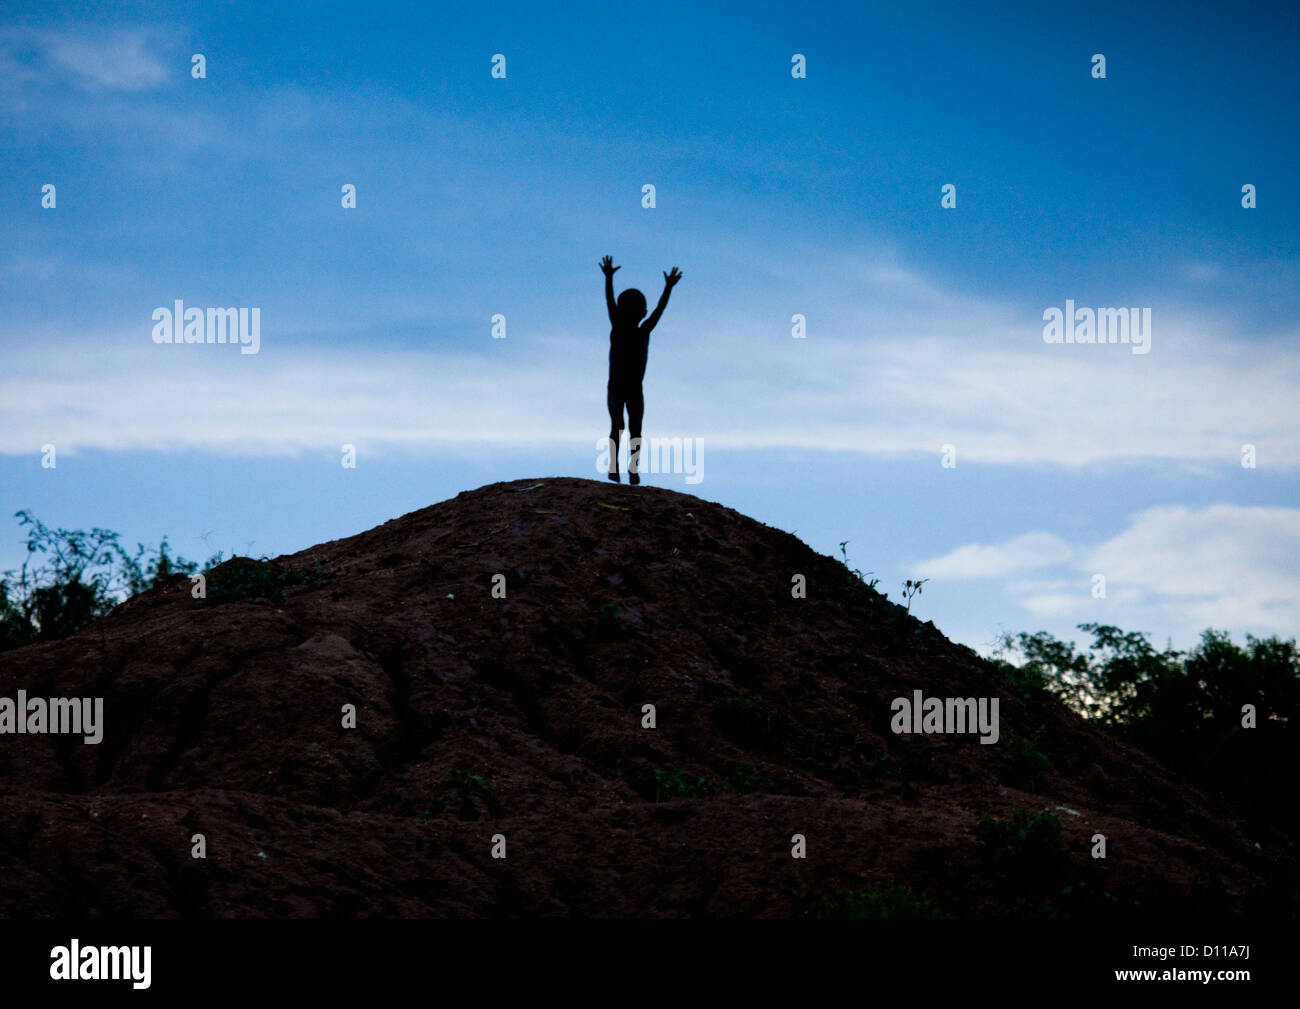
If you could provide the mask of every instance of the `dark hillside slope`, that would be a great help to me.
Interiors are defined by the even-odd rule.
[[[802,915],[888,908],[959,915],[1139,916],[1165,913],[1290,914],[1296,866],[1284,838],[1247,831],[1146,756],[1118,744],[1051,700],[1014,695],[991,665],[881,597],[794,537],[683,493],[555,478],[490,485],[358,534],[267,563],[233,560],[210,574],[207,601],[193,600],[187,578],[135,598],[72,639],[0,654],[0,695],[105,697],[106,737],[98,747],[62,736],[0,735],[0,916],[121,916]],[[1001,698],[1001,739],[993,746],[963,735],[894,735],[890,701],[919,689],[927,696]],[[1089,857],[1094,833],[1107,836],[1107,859]],[[807,576],[807,599],[791,598],[793,575]],[[206,836],[207,859],[190,857],[194,833]],[[794,833],[805,835],[807,859],[790,857]],[[657,728],[641,728],[644,704],[656,706]],[[346,704],[356,705],[357,728],[340,726]],[[492,858],[494,834],[505,835],[507,858]],[[505,575],[506,599],[492,598],[495,574]]]

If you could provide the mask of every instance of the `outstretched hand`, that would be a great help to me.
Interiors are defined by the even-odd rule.
[[[601,260],[599,264],[602,271],[607,277],[612,277],[613,273],[622,267],[612,265],[612,256],[607,255]]]
[[[673,266],[671,273],[667,272],[664,273],[666,287],[671,288],[680,280],[682,276],[677,267]]]

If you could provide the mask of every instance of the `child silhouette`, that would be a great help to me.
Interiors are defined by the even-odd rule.
[[[629,436],[629,483],[635,485],[640,483],[638,467],[644,406],[642,383],[647,361],[649,337],[667,305],[671,291],[682,275],[676,267],[664,273],[665,287],[655,311],[646,319],[647,304],[644,295],[635,288],[625,289],[615,302],[613,287],[613,273],[622,267],[612,265],[612,257],[607,255],[599,263],[605,278],[605,295],[611,323],[607,406],[611,421],[609,480],[619,482],[618,453],[622,434],[624,409],[626,408]]]

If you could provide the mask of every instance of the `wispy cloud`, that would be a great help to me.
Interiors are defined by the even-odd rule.
[[[1239,628],[1258,627],[1295,631],[1300,627],[1300,509],[1218,505],[1207,508],[1166,507],[1143,511],[1123,532],[1089,552],[1084,567],[1107,574],[1109,584],[1138,593],[1167,612],[1178,611],[1196,625]]]
[[[1054,534],[1042,532],[1030,532],[998,545],[973,544],[962,546],[946,555],[926,561],[916,569],[921,577],[950,581],[972,579],[997,578],[1065,563],[1070,560],[1073,553],[1069,545]]]
[[[945,296],[899,311],[887,277],[873,285],[859,279],[856,306],[825,322],[811,312],[807,339],[790,338],[788,316],[762,317],[718,303],[695,310],[680,292],[651,344],[649,422],[658,432],[710,438],[718,447],[796,447],[885,456],[903,453],[933,454],[951,443],[961,463],[1082,465],[1111,460],[1164,459],[1195,465],[1238,465],[1243,443],[1254,444],[1260,468],[1300,466],[1300,430],[1294,425],[1294,404],[1300,400],[1300,363],[1290,348],[1260,341],[1234,343],[1204,322],[1182,322],[1167,308],[1151,354],[1137,357],[1121,346],[1052,346],[1042,343],[1040,323],[1016,318],[1016,309]],[[568,297],[533,319],[513,318],[510,339],[491,342],[486,321],[476,335],[420,350],[399,345],[312,345],[296,322],[263,309],[263,353],[251,357],[217,346],[157,347],[149,340],[149,305],[133,327],[68,336],[52,326],[10,344],[0,382],[0,452],[25,453],[57,432],[69,447],[208,449],[262,453],[334,445],[343,432],[362,432],[374,445],[434,446],[452,440],[565,442],[602,428],[605,324],[588,306],[567,333],[539,328],[542,318],[570,318]],[[157,392],[166,389],[185,403],[187,423],[173,423]],[[1013,568],[1043,542],[1016,545],[1019,559],[997,558]],[[907,291],[925,290],[921,281],[903,278]],[[238,417],[226,409],[237,398]]]
[[[143,29],[125,29],[105,32],[46,33],[41,36],[45,55],[51,67],[86,89],[134,92],[149,90],[158,86],[167,78],[167,72],[159,56],[159,46],[152,33]]]
[[[46,220],[20,225],[40,252],[11,258],[4,266],[41,313],[10,322],[0,366],[0,453],[24,453],[56,434],[67,447],[201,449],[254,453],[299,451],[365,435],[375,449],[470,440],[563,442],[603,428],[604,323],[593,263],[610,222],[565,171],[523,187],[490,164],[516,165],[507,138],[492,159],[482,158],[482,128],[404,99],[379,102],[373,94],[341,95],[283,83],[216,111],[118,93],[100,101],[64,101],[60,129],[94,130],[95,143],[146,179],[159,172],[173,185],[185,160],[219,148],[224,172],[239,164],[248,179],[279,172],[264,195],[233,185],[227,214],[208,221],[214,249],[232,220],[250,214],[292,281],[271,283],[257,252],[187,260],[187,249],[207,246],[181,227],[185,213],[129,220],[129,236],[154,228],[149,247],[121,256],[115,247],[66,247],[53,270]],[[683,226],[676,240],[698,251],[650,348],[648,423],[662,431],[711,439],[717,447],[793,447],[885,456],[956,449],[958,463],[1079,466],[1114,460],[1163,459],[1198,468],[1236,462],[1245,443],[1255,445],[1260,468],[1300,466],[1300,429],[1293,423],[1300,382],[1294,330],[1256,336],[1168,295],[1153,294],[1152,353],[1138,357],[1123,346],[1048,346],[1041,338],[1043,304],[972,296],[948,278],[887,253],[837,248],[781,233],[779,254],[770,237]],[[264,352],[245,359],[211,347],[157,348],[148,341],[150,303],[123,319],[120,306],[136,290],[154,289],[162,276],[230,292],[263,308]],[[138,28],[101,37],[79,32],[40,36],[49,63],[91,87],[124,91],[156,86],[163,77],[162,43]],[[339,215],[338,182],[353,179],[358,135],[380,137],[388,185],[364,186],[355,221]],[[294,270],[293,253],[328,241],[356,270]],[[375,346],[368,336],[389,330],[439,332],[448,317],[458,329],[444,341]],[[511,312],[511,339],[491,346],[485,321],[522,288],[527,306]],[[160,389],[184,390],[190,424],[165,423],[157,404]],[[111,236],[128,227],[101,207],[79,227]],[[1295,276],[1290,268],[1238,279],[1239,294]],[[577,248],[591,249],[581,281],[556,274]],[[90,291],[112,304],[87,333],[83,320],[96,314]],[[807,316],[807,339],[790,338],[794,313]],[[561,252],[514,256],[514,242]],[[212,178],[207,163],[194,166],[192,186]],[[554,207],[553,218],[531,218],[524,207]],[[454,242],[430,242],[433,230],[468,237]],[[282,157],[286,135],[294,140],[295,158]],[[238,420],[225,408],[238,398]]]
[[[1078,623],[1101,619],[1132,629],[1157,628],[1187,642],[1208,626],[1262,634],[1295,635],[1300,628],[1300,509],[1219,504],[1203,508],[1156,507],[1134,515],[1125,529],[1101,543],[1068,545],[1052,532],[1029,532],[1000,544],[969,544],[916,566],[921,573],[935,579],[1001,581],[1008,596],[1034,616]],[[1093,576],[1105,576],[1106,598],[1093,597]],[[1033,569],[1040,577],[1005,579]]]

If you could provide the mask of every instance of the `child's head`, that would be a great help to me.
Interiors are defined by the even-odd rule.
[[[639,322],[647,315],[647,304],[644,295],[638,289],[630,288],[623,291],[617,299],[617,306],[620,316],[633,322]]]

